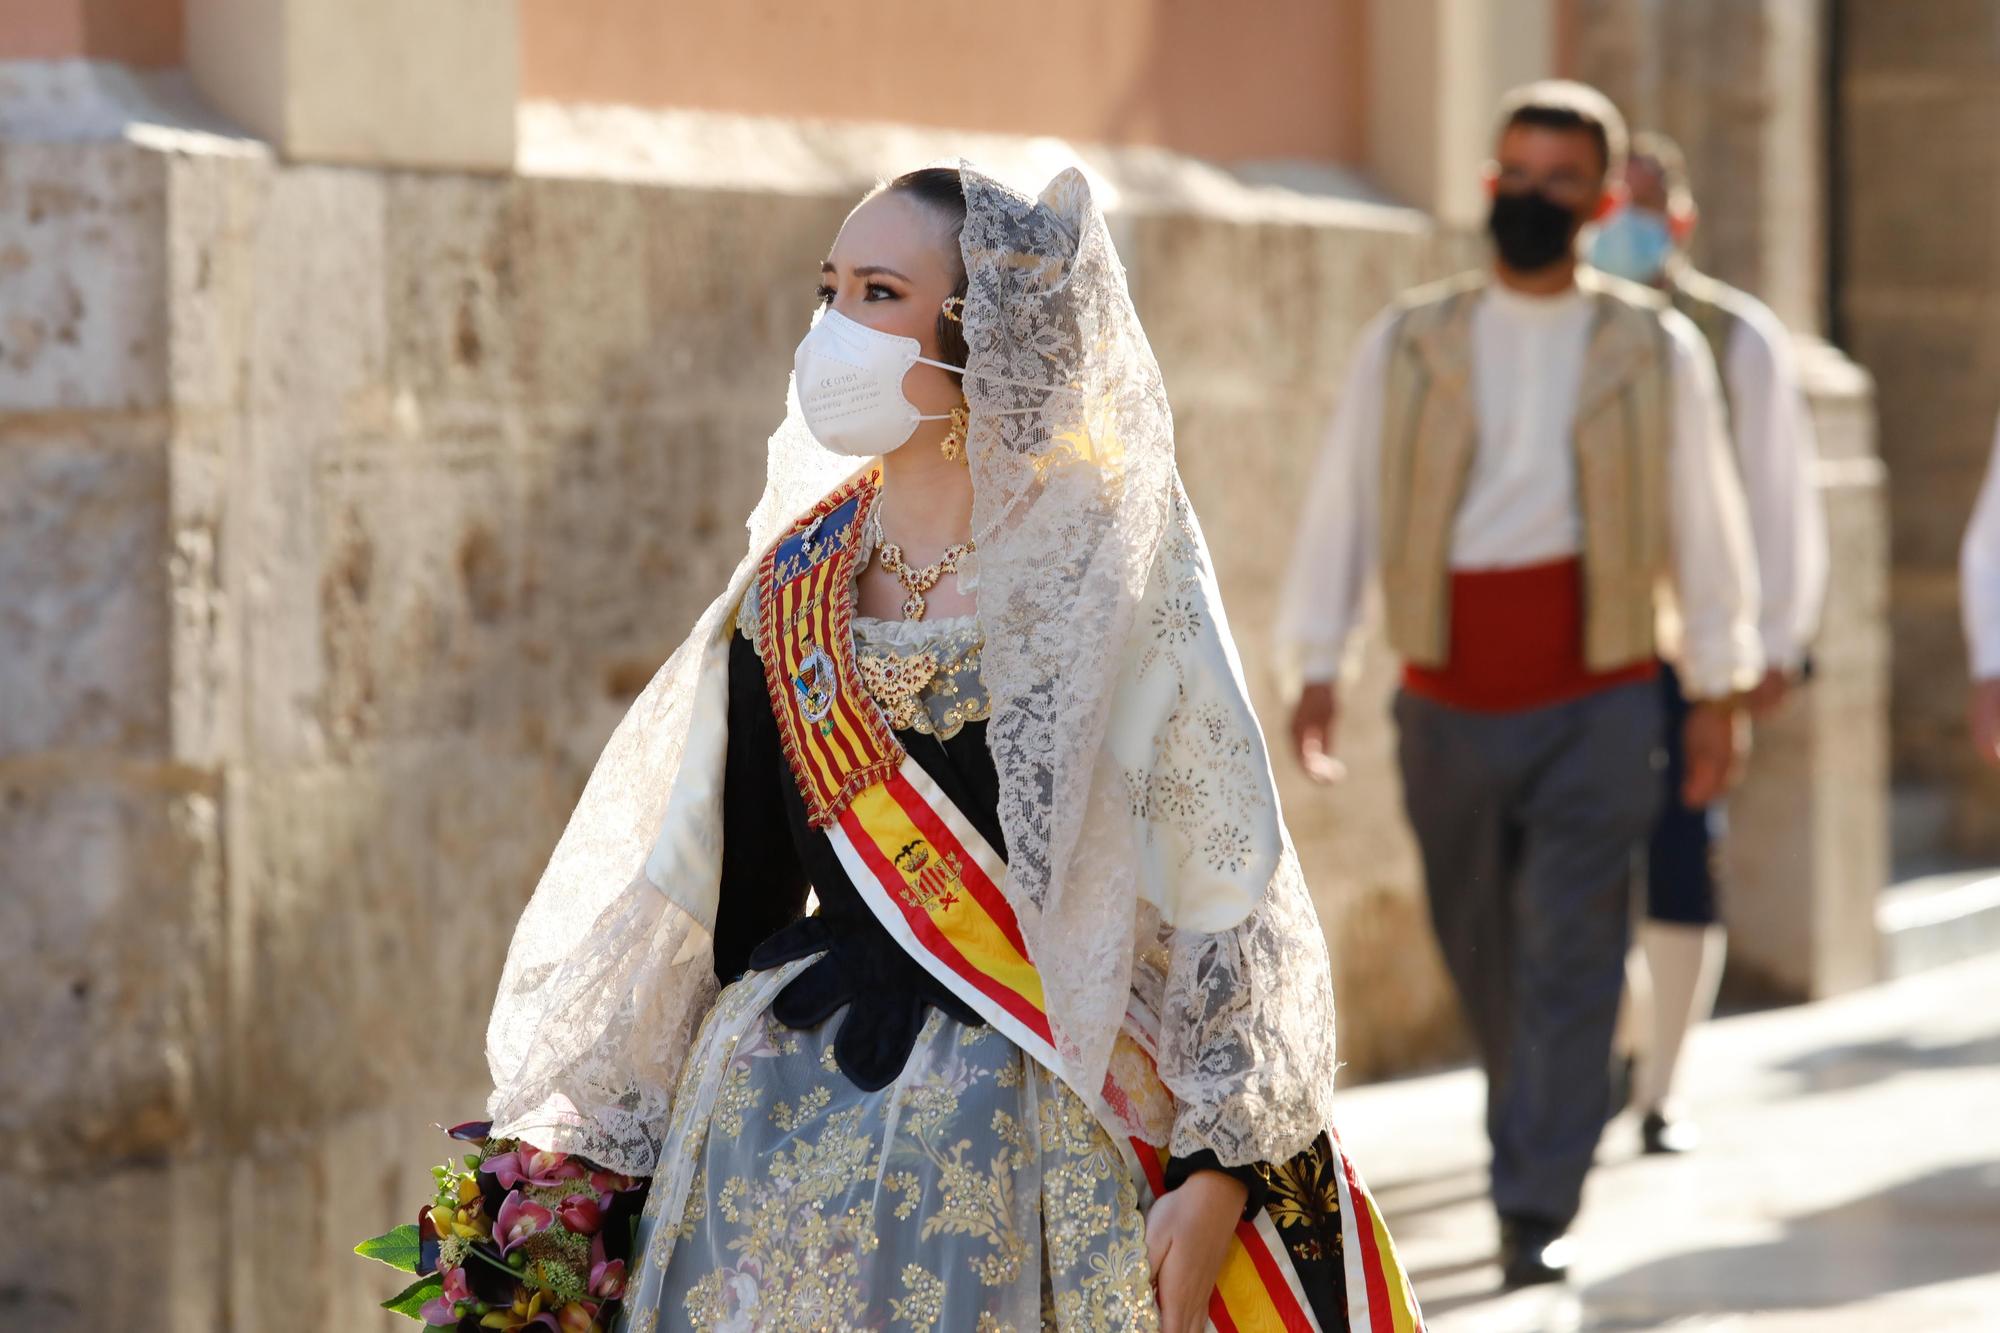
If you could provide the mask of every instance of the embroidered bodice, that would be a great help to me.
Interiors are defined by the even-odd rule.
[[[857,616],[853,623],[857,662],[864,683],[894,729],[951,739],[968,723],[987,719],[991,701],[979,677],[981,638],[974,615],[920,621],[888,620]]]

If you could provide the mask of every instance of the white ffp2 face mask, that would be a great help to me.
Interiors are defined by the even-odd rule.
[[[829,308],[801,340],[794,357],[795,383],[804,420],[816,439],[826,448],[841,455],[864,457],[890,453],[909,440],[920,421],[947,419],[949,414],[926,416],[903,394],[902,383],[909,370],[919,362],[962,375],[962,369],[922,356],[920,341],[869,328]]]

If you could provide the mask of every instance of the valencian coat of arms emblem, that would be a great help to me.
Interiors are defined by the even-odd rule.
[[[934,908],[947,909],[955,905],[963,888],[961,877],[963,866],[957,854],[936,855],[930,845],[920,840],[905,845],[896,855],[895,862],[905,881],[902,896],[907,904],[928,912]]]
[[[810,723],[823,726],[831,713],[838,690],[838,675],[834,661],[823,648],[812,646],[801,661],[793,679],[793,685],[798,697],[801,715]]]

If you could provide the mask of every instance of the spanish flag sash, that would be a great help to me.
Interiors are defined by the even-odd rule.
[[[758,575],[757,641],[783,747],[813,826],[824,830],[860,896],[905,951],[1018,1046],[1082,1095],[1124,1153],[1147,1205],[1162,1191],[1174,1100],[1156,1070],[1157,1020],[1136,1008],[1129,1014],[1102,1088],[1088,1093],[1069,1075],[1046,1016],[1043,988],[1013,909],[1002,892],[1006,863],[922,767],[905,753],[860,679],[851,637],[855,577],[865,522],[879,494],[879,473],[871,471],[843,485],[794,525],[765,558]],[[1329,1133],[1308,1150],[1335,1179],[1341,1211],[1349,1326],[1367,1333],[1421,1333],[1421,1316],[1370,1195]],[[1210,1326],[1222,1333],[1294,1333],[1321,1329],[1268,1210],[1241,1224],[1209,1305]]]

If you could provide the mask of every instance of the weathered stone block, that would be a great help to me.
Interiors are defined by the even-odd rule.
[[[515,403],[521,392],[516,380],[518,319],[530,316],[522,301],[511,247],[519,232],[523,195],[518,185],[508,179],[411,174],[392,177],[386,185],[385,244],[391,386],[395,392],[410,392],[424,403],[482,402],[492,406]]]
[[[518,71],[517,5],[510,0],[436,0],[416,6],[393,0],[185,0],[187,64],[210,102],[297,160],[456,169],[506,170],[513,164]]]
[[[163,766],[80,766],[19,760],[0,768],[0,937],[10,944],[7,966],[0,968],[0,1073],[0,1132],[16,1145],[14,1169],[81,1173],[113,1161],[187,1152],[214,1133],[224,1055],[222,845],[216,801],[203,776]]]
[[[1852,351],[1873,372],[1880,387],[1881,454],[1891,471],[1891,497],[1897,564],[1903,568],[1942,570],[1956,566],[1959,541],[1982,475],[1997,409],[1987,388],[2000,374],[2000,325],[1968,310],[1938,309],[1935,303],[1915,299],[1897,305],[1884,298],[1859,303],[1853,323]]]
[[[1792,999],[1819,998],[1878,980],[1876,898],[1888,878],[1888,563],[1886,507],[1880,470],[1850,463],[1829,470],[1823,486],[1833,563],[1821,629],[1814,648],[1815,675],[1775,717],[1759,724],[1748,779],[1731,800],[1724,914],[1731,936],[1730,967],[1745,990]],[[1852,399],[1825,404],[1833,412],[1849,410]]]
[[[1857,71],[1908,71],[1928,74],[1979,71],[2000,63],[1992,37],[1993,12],[1990,0],[1871,0],[1842,7],[1842,22],[1847,26],[1842,47],[1850,68]]]
[[[237,1112],[243,1123],[274,1133],[301,1133],[341,1115],[406,1100],[418,1086],[464,1086],[484,1080],[483,1037],[492,996],[513,925],[581,786],[584,774],[508,741],[413,740],[375,745],[342,765],[305,769],[248,769],[230,778],[232,900],[238,905],[232,971],[254,1009],[241,1014],[231,1042],[247,1078]]]
[[[55,1177],[10,1172],[0,1176],[0,1186],[28,1221],[14,1226],[0,1253],[0,1325],[43,1333],[98,1333],[111,1328],[144,1328],[162,1333],[210,1333],[244,1326],[231,1319],[226,1254],[236,1237],[218,1220],[226,1216],[227,1178],[223,1169],[212,1161],[135,1163],[117,1160]],[[283,1320],[258,1327],[288,1327]]]
[[[763,488],[764,441],[779,419],[753,402],[733,410],[673,412],[666,409],[604,416],[558,437],[547,485],[529,518],[539,586],[545,590],[559,639],[574,650],[573,674],[562,684],[581,701],[595,691],[622,702],[664,658],[726,581],[747,548],[742,522]]]
[[[1960,622],[1957,573],[1948,567],[1934,572],[1906,568],[1895,576],[1890,622],[1895,638],[1895,672],[1892,705],[1897,719],[1893,744],[1898,773],[1905,777],[1956,780],[1967,771],[1970,747],[1967,742],[1965,713],[1968,658]]]
[[[0,409],[19,412],[87,409],[136,410],[161,407],[166,396],[165,158],[127,143],[61,144],[0,142]]]
[[[149,416],[106,420],[57,416],[0,428],[0,702],[0,759],[47,749],[92,749],[159,756],[167,746],[167,464],[165,419]]]
[[[854,197],[811,195],[785,196],[717,190],[650,189],[641,196],[648,361],[644,372],[650,392],[676,402],[722,393],[745,404],[765,403],[773,427],[783,415],[783,387],[794,349],[811,322],[820,261],[829,253]]]
[[[247,404],[257,410],[318,414],[358,408],[366,395],[381,396],[386,361],[387,305],[384,284],[385,178],[379,174],[323,167],[299,167],[272,173],[250,239],[251,279],[256,294],[249,310]]]
[[[259,284],[257,236],[276,173],[262,149],[241,145],[234,151],[169,157],[166,269],[169,380],[172,399],[178,412],[225,411],[238,406],[249,369]],[[320,310],[316,303],[293,311],[301,322],[318,319]]]
[[[504,438],[486,434],[446,440],[371,439],[323,444],[314,471],[309,586],[317,621],[312,669],[290,679],[273,675],[272,685],[313,683],[312,706],[326,742],[335,752],[379,738],[412,739],[480,734],[517,735],[543,703],[550,660],[522,653],[528,638],[549,644],[540,627],[553,608],[539,599],[529,577],[520,474]],[[274,657],[271,666],[305,665]]]
[[[1880,95],[1858,96],[1843,148],[1844,161],[1858,183],[1848,194],[1845,250],[1856,282],[1903,284],[1947,292],[1996,285],[1992,239],[2000,205],[2000,139],[1992,131],[2000,119],[2000,57],[1985,80],[1947,85],[1927,83],[1919,90],[1892,89]],[[1953,204],[1940,207],[1935,194],[1918,183],[1950,180]],[[1894,176],[1886,179],[1872,168],[1877,163],[1894,163]]]
[[[1420,232],[1362,225],[1347,228],[1278,224],[1228,223],[1212,218],[1171,215],[1133,219],[1128,260],[1137,306],[1176,403],[1195,393],[1240,397],[1249,385],[1296,403],[1299,395],[1330,404],[1359,329],[1404,289],[1435,273]],[[1229,298],[1216,304],[1186,299],[1189,283],[1228,282]]]
[[[168,585],[167,704],[173,751],[179,763],[218,769],[229,757],[242,753],[240,595],[229,583],[226,556],[231,519],[239,507],[231,503],[232,476],[239,458],[240,424],[227,418],[185,413],[177,417],[175,436],[168,446],[168,550],[165,566]]]
[[[647,347],[646,290],[642,275],[646,238],[640,187],[609,182],[521,178],[515,182],[517,206],[510,211],[506,252],[514,286],[514,375],[521,398],[532,406],[567,405],[590,410],[610,410],[636,398],[634,386],[643,381]]]
[[[245,1329],[338,1328],[387,1332],[415,1327],[378,1306],[408,1282],[393,1270],[351,1254],[356,1242],[416,1217],[433,1167],[450,1156],[450,1142],[436,1128],[480,1115],[486,1086],[438,1078],[404,1088],[405,1096],[365,1113],[330,1118],[307,1133],[263,1132],[229,1164],[234,1213],[239,1220],[228,1257],[236,1324]],[[295,1203],[304,1196],[316,1201],[311,1213],[302,1215]]]

